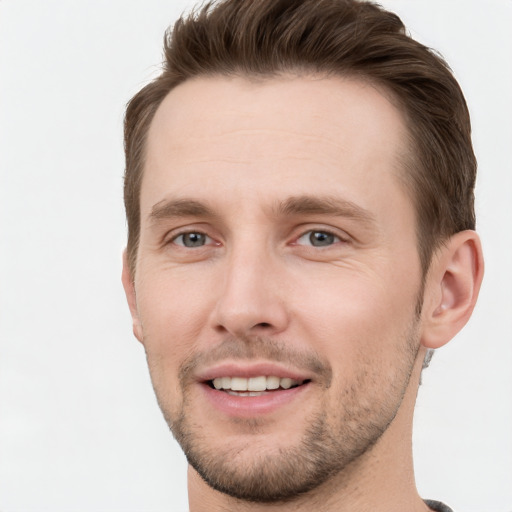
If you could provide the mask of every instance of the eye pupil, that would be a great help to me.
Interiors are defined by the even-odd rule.
[[[314,231],[309,236],[311,244],[314,246],[325,246],[330,245],[334,243],[334,235],[324,232],[318,231]]]
[[[189,247],[197,247],[201,246],[205,244],[205,235],[201,233],[188,233],[183,235],[183,242],[184,246]]]

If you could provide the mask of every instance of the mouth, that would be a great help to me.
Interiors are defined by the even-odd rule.
[[[302,386],[310,382],[310,379],[301,380],[297,380],[287,377],[280,377],[272,375],[267,376],[263,375],[246,378],[238,376],[227,376],[217,377],[205,382],[210,388],[227,394],[232,396],[243,397],[257,397]]]
[[[318,387],[313,386],[315,376],[307,370],[288,368],[283,365],[263,361],[255,362],[232,362],[226,361],[205,369],[196,374],[197,382],[208,407],[209,419],[213,418],[213,414],[220,412],[223,418],[261,418],[273,414],[281,414],[286,415],[294,410],[291,404],[297,404],[300,399],[304,407],[306,398]]]

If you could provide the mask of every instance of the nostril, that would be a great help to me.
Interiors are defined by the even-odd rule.
[[[266,322],[261,322],[263,323],[259,323],[254,327],[258,327],[267,328],[271,327],[271,324],[270,324]]]

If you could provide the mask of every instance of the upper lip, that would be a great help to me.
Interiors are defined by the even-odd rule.
[[[236,362],[223,362],[207,368],[197,373],[197,379],[202,382],[210,381],[216,378],[223,377],[241,377],[248,378],[262,376],[275,376],[281,378],[290,378],[299,381],[311,380],[312,377],[309,372],[291,369],[275,363],[269,362],[248,363]]]

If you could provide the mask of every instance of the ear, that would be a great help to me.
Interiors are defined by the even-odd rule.
[[[132,318],[133,328],[133,332],[138,341],[143,342],[143,336],[142,325],[139,317],[137,305],[134,281],[127,258],[127,251],[124,249],[123,257],[122,282]]]
[[[484,265],[480,239],[474,231],[467,230],[454,234],[434,255],[428,275],[425,290],[425,298],[422,313],[422,345],[427,348],[436,349],[444,345],[456,335],[468,321],[476,303],[483,276]]]

